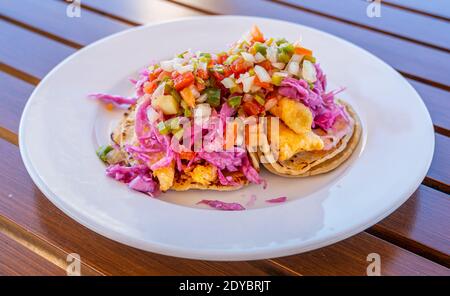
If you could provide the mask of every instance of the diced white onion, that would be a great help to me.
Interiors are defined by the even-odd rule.
[[[207,99],[207,95],[206,93],[201,95],[196,99],[197,104],[198,103],[204,103]]]
[[[253,63],[255,62],[255,58],[252,54],[245,52],[241,52],[241,54],[245,61]]]
[[[274,72],[273,75],[275,75],[283,77],[288,77],[289,74],[286,72]]]
[[[271,82],[271,77],[267,71],[262,67],[258,65],[257,64],[254,68],[256,74],[261,82]]]
[[[255,62],[258,63],[259,63],[265,60],[265,57],[259,52],[257,52],[254,57],[255,58]]]
[[[211,107],[209,104],[205,103],[203,104],[198,104],[194,109],[194,120],[199,119],[201,119],[200,120],[209,118],[211,115]]]
[[[247,77],[242,80],[243,90],[243,92],[248,93],[253,85],[254,80],[255,76],[250,76],[252,77]]]
[[[149,106],[147,109],[147,117],[150,123],[154,123],[160,116],[159,114],[153,107]]]
[[[152,92],[151,100],[152,100],[163,95],[164,95],[165,85],[167,83],[163,82],[154,90],[153,94]]]
[[[284,63],[278,62],[276,63],[272,63],[272,65],[274,68],[281,69],[285,69],[283,68],[287,65]]]
[[[207,71],[207,64],[203,62],[200,62],[198,65],[198,69],[200,69],[204,71]]]
[[[231,77],[227,77],[225,78],[220,82],[227,88],[231,88],[235,86],[236,86],[236,84],[233,77],[229,76]]]
[[[303,61],[302,73],[302,77],[307,81],[311,83],[314,83],[317,79],[316,75],[316,71],[315,67],[310,61],[306,60]]]
[[[267,47],[267,59],[272,63],[276,63],[277,61],[277,53],[278,53],[277,49],[273,47],[269,47],[268,49]]]
[[[160,64],[161,68],[165,71],[166,71],[170,72],[174,70],[173,63],[172,59],[167,61],[161,61]]]
[[[299,62],[294,61],[290,61],[287,66],[287,69],[288,73],[293,75],[298,76],[299,74],[300,67],[299,66]]]
[[[295,62],[299,63],[303,57],[303,55],[294,54],[294,56],[293,54],[290,60],[290,62]]]
[[[190,64],[188,65],[182,66],[177,68],[176,70],[181,74],[188,72],[192,72],[194,69],[194,65]]]
[[[200,94],[196,87],[193,85],[192,85],[188,88],[190,89],[192,94],[195,99],[199,98],[200,96]]]

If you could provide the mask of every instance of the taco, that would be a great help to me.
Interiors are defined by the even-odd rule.
[[[337,105],[343,108],[345,116],[337,119],[333,125],[327,132],[320,128],[312,129],[297,134],[291,130],[287,133],[282,130],[287,128],[284,122],[280,122],[280,129],[278,143],[272,146],[278,146],[278,149],[272,149],[270,144],[272,144],[270,132],[260,133],[261,144],[257,154],[266,169],[275,174],[288,177],[306,177],[326,173],[338,167],[350,157],[358,145],[361,135],[361,123],[359,118],[353,109],[349,104],[342,101],[337,101]]]

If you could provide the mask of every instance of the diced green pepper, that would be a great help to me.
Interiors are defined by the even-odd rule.
[[[254,68],[251,68],[248,72],[250,76],[254,76],[256,73],[255,74]]]
[[[220,99],[221,93],[220,89],[216,88],[207,88],[205,91],[205,92],[207,96],[207,100],[206,100],[209,105],[213,107],[218,107],[220,104]]]
[[[255,50],[260,53],[264,56],[266,56],[267,52],[267,49],[266,45],[263,44],[259,42],[256,42],[254,45]]]
[[[169,127],[171,130],[175,130],[179,129],[180,125],[179,121],[179,117],[175,117],[165,121],[165,125]]]
[[[313,90],[314,88],[314,83],[308,82],[310,89]]]
[[[282,52],[278,54],[278,61],[283,63],[287,63],[289,62],[291,57],[290,56],[289,54]]]
[[[233,108],[237,108],[241,103],[242,96],[232,96],[234,97],[230,97],[227,102],[229,106]]]
[[[185,108],[184,111],[184,116],[187,117],[191,117],[192,115],[192,110],[191,112],[190,108]]]
[[[305,56],[304,59],[309,61],[313,63],[317,62],[316,61],[316,58],[312,56]]]
[[[284,38],[280,38],[282,39],[277,39],[276,43],[277,45],[278,46],[279,46],[284,43],[285,43],[289,42]]]
[[[187,49],[186,51],[183,52],[177,55],[178,58],[183,58],[186,53],[188,53]]]
[[[225,65],[229,65],[233,63],[239,56],[240,55],[230,55],[224,62]]]
[[[291,54],[293,53],[295,48],[294,47],[292,44],[288,43],[283,43],[283,44],[279,46],[280,51],[283,53],[287,54]]]
[[[165,135],[169,133],[170,131],[170,127],[165,124],[165,122],[162,122],[158,123],[157,127],[160,134]]]
[[[265,41],[265,43],[269,46],[271,46],[274,41],[274,38],[271,38]]]
[[[261,96],[258,94],[257,93],[254,97],[254,98],[260,105],[264,106],[265,102],[265,99]]]
[[[181,96],[178,91],[175,90],[177,89],[171,88],[169,92],[172,97],[175,98],[175,99],[179,104],[182,100]]]
[[[211,54],[209,53],[203,53],[203,52],[198,55],[201,57],[205,57],[209,59],[211,58]]]
[[[113,147],[109,145],[105,146],[101,146],[97,149],[96,153],[99,158],[104,162],[106,162],[107,161],[106,156],[109,152],[113,150]]]
[[[282,81],[284,77],[275,73],[274,73],[272,77],[272,83],[277,86],[280,86]]]

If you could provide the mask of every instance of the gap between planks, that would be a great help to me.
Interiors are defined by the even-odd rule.
[[[410,42],[448,53],[450,53],[450,49],[433,44],[408,37],[380,29],[375,28],[364,24],[346,19],[322,12],[296,4],[286,2],[282,0],[264,0],[266,1],[274,3],[291,8],[292,8],[323,17],[351,25],[367,30],[372,31],[390,36]]]
[[[11,239],[15,241],[29,250],[60,268],[67,271],[68,264],[67,260],[68,253],[56,246],[42,239],[6,217],[0,214],[0,233],[2,233]],[[104,274],[92,267],[74,258],[76,260],[80,263],[81,271],[81,275],[104,275]]]
[[[419,10],[411,7],[407,7],[399,4],[388,2],[384,0],[382,0],[382,5],[390,6],[398,9],[407,11],[425,16],[426,16],[438,19],[443,21],[450,22],[450,18],[444,16],[438,15],[428,12]]]
[[[33,27],[11,18],[0,15],[0,18],[5,20],[13,24],[67,45],[77,49],[84,47],[75,42],[62,38],[58,36]],[[376,31],[423,45],[428,46],[422,42],[417,42],[413,39],[406,38],[395,34],[376,29],[350,21],[342,19],[296,5],[285,3],[278,0],[267,0],[284,5],[291,6],[297,9],[342,21],[363,28]],[[3,63],[0,63],[0,70],[34,85],[38,84],[40,80],[37,78],[28,74]],[[84,8],[98,14],[123,22],[132,26],[137,26],[141,24],[113,14],[107,13],[95,8],[82,4]],[[402,75],[411,79],[425,83],[445,90],[450,92],[450,87],[436,82],[401,71],[399,71]],[[421,182],[425,185],[447,193],[450,192],[449,185],[428,177]],[[16,134],[7,129],[0,127],[0,137],[17,146],[18,146],[18,138]],[[64,259],[63,264],[58,257],[47,251],[36,252],[45,258],[52,258],[51,262],[57,262],[56,266],[68,266]],[[209,15],[218,15],[216,13],[172,0],[166,0],[166,1]],[[384,235],[369,229],[367,232],[391,243],[397,244],[399,240],[388,235]],[[419,252],[413,245],[410,249],[409,243],[400,246],[412,252],[425,257],[423,252]],[[439,126],[435,126],[435,131],[446,136],[450,136],[450,131]],[[300,274],[274,261],[269,259],[270,262],[300,276]],[[26,241],[22,239],[23,244],[35,252],[35,250],[43,250],[29,245]],[[0,223],[0,232],[8,228],[2,227]],[[11,232],[6,232],[7,236],[15,235]],[[432,253],[429,258],[436,258]],[[4,219],[0,215],[0,222]],[[443,50],[449,52],[448,48]],[[60,249],[59,252],[65,252]]]

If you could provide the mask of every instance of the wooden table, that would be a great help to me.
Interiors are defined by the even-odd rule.
[[[82,0],[81,18],[66,17],[67,2],[60,0],[25,0],[13,1],[1,0],[0,5],[0,156],[0,274],[15,275],[45,274],[50,275],[65,275],[67,253],[79,253],[82,263],[82,274],[101,275],[315,275],[365,275],[368,264],[366,258],[369,253],[375,252],[381,255],[381,274],[386,275],[449,275],[450,231],[450,99],[449,93],[450,63],[450,5],[442,0],[391,0],[381,2],[381,18],[369,18],[366,14],[367,2],[363,0],[334,1],[330,0],[213,0],[178,0],[164,1],[142,0]],[[320,29],[346,39],[368,50],[388,63],[404,76],[422,96],[434,122],[436,142],[435,155],[430,169],[422,184],[406,203],[385,220],[357,235],[328,247],[298,255],[274,259],[243,262],[216,262],[181,259],[141,251],[115,242],[98,235],[70,219],[48,201],[32,182],[21,161],[17,141],[17,135],[20,116],[27,99],[40,80],[59,62],[82,47],[103,37],[145,23],[168,20],[180,17],[217,14],[255,15],[287,20]]]

